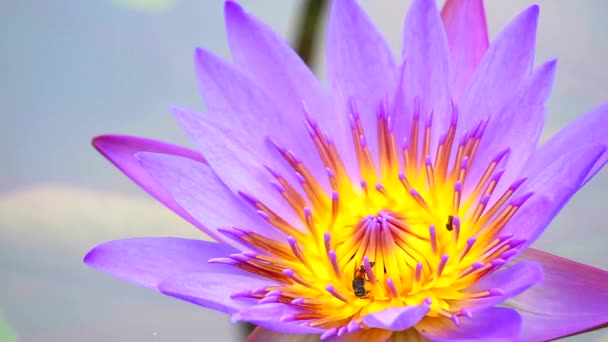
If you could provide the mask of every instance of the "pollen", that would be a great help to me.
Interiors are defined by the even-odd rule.
[[[326,329],[331,336],[366,328],[361,318],[367,314],[393,307],[430,304],[429,316],[449,318],[458,326],[462,317],[472,317],[463,299],[490,297],[504,294],[500,288],[488,288],[473,292],[465,290],[484,276],[503,266],[525,241],[500,233],[504,226],[532,194],[513,196],[526,179],[518,179],[501,193],[495,193],[510,150],[499,151],[487,165],[475,165],[485,171],[473,179],[470,171],[489,119],[485,118],[457,137],[458,109],[454,102],[451,107],[451,119],[436,146],[432,146],[433,113],[422,116],[419,105],[414,105],[409,135],[402,141],[396,140],[386,101],[380,101],[376,115],[377,151],[371,151],[366,136],[356,104],[351,100],[349,117],[352,142],[358,165],[358,175],[349,174],[331,137],[306,112],[305,123],[312,141],[325,168],[331,189],[325,189],[298,156],[274,142],[277,154],[291,167],[296,185],[267,165],[278,195],[290,205],[299,218],[297,225],[288,221],[250,194],[240,194],[266,220],[285,235],[284,241],[279,241],[239,228],[221,229],[224,234],[251,247],[250,251],[209,262],[226,262],[282,284],[233,294],[234,297],[252,298],[261,303],[275,302],[296,305],[301,308],[300,313],[282,317],[281,321],[297,321]]]

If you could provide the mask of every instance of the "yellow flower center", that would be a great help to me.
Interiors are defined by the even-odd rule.
[[[298,215],[306,229],[296,228],[251,195],[241,194],[273,225],[289,237],[284,241],[276,241],[245,230],[231,233],[261,253],[248,252],[234,256],[237,266],[277,281],[281,284],[237,295],[259,298],[263,302],[294,303],[302,308],[302,312],[281,319],[307,321],[310,325],[328,329],[344,327],[350,324],[362,325],[361,316],[389,308],[418,305],[424,302],[430,303],[429,316],[450,318],[458,325],[460,316],[470,316],[462,300],[503,294],[500,289],[487,289],[473,292],[465,290],[485,275],[502,266],[524,241],[498,233],[531,194],[512,200],[512,195],[525,179],[517,181],[501,194],[493,194],[504,170],[499,169],[509,150],[500,151],[477,180],[467,179],[487,123],[485,119],[456,141],[457,110],[454,105],[452,121],[431,155],[431,119],[421,123],[419,111],[415,110],[409,138],[399,149],[384,109],[377,115],[378,168],[375,164],[365,139],[365,133],[354,105],[351,116],[353,144],[359,164],[360,180],[350,179],[334,144],[309,117],[307,123],[312,139],[327,170],[332,193],[325,192],[303,163],[287,150],[277,146],[278,151],[296,173],[303,194],[273,170],[277,189]]]

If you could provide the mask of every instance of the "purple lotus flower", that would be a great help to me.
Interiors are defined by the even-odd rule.
[[[200,152],[147,139],[114,135],[95,137],[93,145],[128,176],[172,210],[219,242],[170,238],[139,238],[108,242],[93,249],[84,259],[87,264],[116,276],[190,302],[230,314],[234,321],[247,321],[259,326],[248,340],[269,341],[286,334],[340,341],[384,341],[391,338],[417,338],[435,341],[536,341],[552,339],[604,325],[608,320],[608,272],[529,248],[567,201],[608,161],[605,133],[608,105],[587,113],[537,149],[545,115],[545,104],[553,84],[556,62],[551,60],[533,68],[538,6],[531,6],[514,19],[489,47],[482,0],[449,0],[440,16],[434,0],[415,0],[405,20],[402,56],[396,60],[381,35],[353,0],[336,0],[332,3],[327,40],[329,91],[325,91],[307,67],[280,37],[233,2],[226,2],[225,15],[233,63],[229,63],[202,49],[195,50],[196,69],[208,113],[203,115],[184,108],[174,108],[175,115]]]

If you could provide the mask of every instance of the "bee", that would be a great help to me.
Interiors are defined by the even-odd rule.
[[[451,214],[449,217],[448,215],[448,221],[446,225],[447,226],[445,226],[448,231],[452,231],[453,229],[453,222],[454,218]]]
[[[352,286],[354,294],[361,299],[365,297],[370,291],[366,290],[365,284],[368,280],[366,277],[366,273],[364,265],[362,265],[358,268],[355,268],[352,282]],[[373,267],[376,262],[370,262],[370,266]]]

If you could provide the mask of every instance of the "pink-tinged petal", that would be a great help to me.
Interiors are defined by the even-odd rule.
[[[393,331],[403,331],[413,326],[421,320],[430,310],[430,304],[424,301],[421,305],[414,306],[394,307],[390,308],[363,316],[362,320],[367,326],[375,328],[385,329]]]
[[[136,155],[144,169],[150,173],[171,195],[177,203],[191,215],[219,236],[218,228],[229,228],[236,227],[257,232],[270,238],[287,239],[283,235],[279,234],[276,229],[258,215],[224,185],[208,165],[193,161],[182,157],[147,152],[143,152]],[[227,243],[231,243],[240,249],[247,249],[247,246],[224,238]]]
[[[549,164],[536,175],[530,175],[523,185],[516,192],[521,195],[528,193],[533,193],[504,228],[502,234],[514,234],[517,238],[526,240],[526,243],[519,249],[521,250],[533,243],[544,230],[555,216],[572,196],[577,192],[589,171],[606,150],[604,145],[591,145],[581,147],[563,156]]]
[[[608,134],[606,134],[606,127],[608,127],[608,104],[604,104],[588,113],[575,120],[550,139],[537,150],[532,156],[526,166],[526,172],[534,174],[540,171],[550,162],[557,159],[564,154],[568,153],[582,145],[592,144],[596,143],[601,144],[608,145]],[[597,160],[595,164],[589,171],[581,185],[582,186],[588,181],[601,169],[608,159],[608,154],[605,153]]]
[[[151,176],[142,168],[139,162],[134,156],[139,152],[155,152],[179,156],[203,163],[206,162],[198,152],[185,148],[162,142],[144,138],[124,135],[103,135],[93,138],[92,143],[95,148],[118,168],[136,183],[151,195],[167,207],[195,226],[202,230],[217,240],[218,236],[214,232],[207,229],[200,223],[178,205],[164,188]]]
[[[247,337],[246,342],[319,342],[319,334],[302,334],[298,335],[282,333],[266,329],[262,327],[256,327],[251,334]]]
[[[212,121],[209,115],[199,114],[183,108],[174,108],[174,113],[177,119],[191,139],[205,155],[206,160],[223,183],[235,193],[241,191],[249,195],[253,195],[287,221],[296,226],[300,223],[297,215],[270,182],[271,174],[265,169],[263,159],[271,153],[269,144],[246,143],[238,138],[244,135],[248,135],[251,130],[240,126],[227,126]],[[282,172],[280,162],[269,165],[280,172],[288,181],[293,173]],[[290,184],[298,184],[294,182]]]
[[[223,257],[238,252],[233,248],[229,246],[212,242],[179,238],[133,238],[111,241],[100,245],[91,250],[85,257],[84,261],[87,265],[125,280],[145,287],[156,288],[163,280],[190,273],[211,272],[240,275],[247,275],[247,273],[235,267],[222,264],[211,264],[207,262],[210,258]]]
[[[420,334],[432,341],[437,342],[471,342],[475,341],[494,342],[509,342],[520,341],[522,320],[518,312],[512,309],[493,307],[479,312],[471,319],[463,318],[460,322],[460,326],[456,326],[453,321],[445,318],[426,318],[417,325],[416,328]]]
[[[280,319],[283,317],[288,317],[295,314],[302,313],[302,309],[297,306],[279,303],[269,303],[267,304],[259,304],[247,307],[236,313],[232,317],[233,322],[241,322],[239,321],[249,322],[274,331],[290,334],[320,334],[324,332],[322,328],[311,327],[299,322],[291,322]]]
[[[262,287],[279,285],[272,280],[257,278],[245,275],[214,273],[210,271],[205,273],[187,274],[178,275],[169,278],[161,282],[158,286],[158,290],[164,294],[190,302],[194,304],[229,314],[233,314],[256,303],[257,299],[239,297],[237,296],[233,298],[233,294],[251,290]]]
[[[333,112],[336,116],[331,118],[337,121],[341,127],[348,127],[349,100],[353,99],[357,106],[365,132],[367,142],[371,151],[377,151],[377,132],[376,127],[378,106],[393,90],[396,84],[397,70],[393,55],[385,39],[358,4],[353,0],[336,0],[332,2],[329,19],[327,38],[327,72],[331,98],[334,102]],[[351,176],[358,180],[359,175],[356,162],[352,148],[352,137],[349,130],[344,130],[335,136],[330,132],[334,138]]]
[[[461,100],[459,134],[477,124],[481,118],[498,113],[512,96],[518,86],[531,72],[534,60],[537,22],[539,10],[538,6],[534,5],[530,7],[515,18],[498,36],[491,44],[472,77],[471,81]]]
[[[263,163],[276,164],[275,160],[279,159],[277,153],[264,147],[269,136],[293,152],[310,170],[313,174],[326,189],[330,188],[325,169],[322,165],[304,122],[305,117],[304,110],[292,108],[288,110],[279,106],[273,99],[248,76],[234,66],[205,50],[198,48],[195,53],[195,60],[197,73],[202,95],[207,107],[207,120],[216,126],[229,128],[234,134],[231,138],[239,141],[253,150],[258,150],[258,155]],[[203,155],[212,166],[214,161],[207,155],[207,151],[202,150]],[[281,88],[275,88],[276,96],[283,96]],[[205,140],[209,137],[200,137]]]
[[[543,341],[555,339],[598,327],[608,324],[608,272],[586,265],[533,249],[528,249],[518,257],[524,260],[532,260],[541,264],[544,270],[545,276],[544,282],[526,291],[509,301],[508,305],[518,310],[522,318],[523,340],[528,341]]]
[[[447,0],[441,12],[441,16],[444,23],[449,43],[452,78],[452,94],[456,100],[462,95],[470,81],[475,70],[480,62],[488,47],[488,33],[484,6],[482,0]]]
[[[492,306],[497,305],[519,294],[533,286],[543,282],[543,271],[542,267],[539,263],[528,261],[522,261],[502,271],[493,273],[483,278],[463,292],[476,292],[489,290],[494,293],[487,297],[465,300],[450,301],[450,307],[454,309],[464,308],[474,313]]]
[[[509,148],[509,155],[501,181],[495,191],[499,194],[503,193],[519,176],[522,168],[536,148],[542,132],[546,115],[546,103],[550,95],[555,75],[557,61],[553,60],[545,63],[535,70],[533,74],[521,83],[513,96],[499,112],[491,116],[480,143],[475,159],[475,167],[471,168],[469,177],[476,181],[470,182],[471,190],[482,176],[488,166],[496,157],[497,151],[503,151]]]
[[[328,110],[328,99],[320,83],[308,67],[288,44],[268,26],[242,9],[240,5],[232,1],[227,1],[225,5],[225,14],[228,40],[234,64],[243,72],[248,74],[268,95],[280,109],[293,116],[294,121],[302,122],[302,104],[307,107],[310,115],[320,123],[324,130],[331,132],[337,129],[344,130],[348,127],[335,127],[336,122],[333,115],[326,115]]]
[[[396,136],[399,142],[405,137],[409,137],[412,117],[416,103],[420,106],[420,119],[423,124],[432,117],[432,136],[431,151],[435,150],[439,137],[449,125],[451,116],[449,82],[450,73],[449,60],[449,50],[446,33],[435,0],[415,0],[406,15],[403,34],[403,54],[404,62],[398,92],[405,94],[403,107],[397,99],[396,106],[397,114],[395,120]]]

